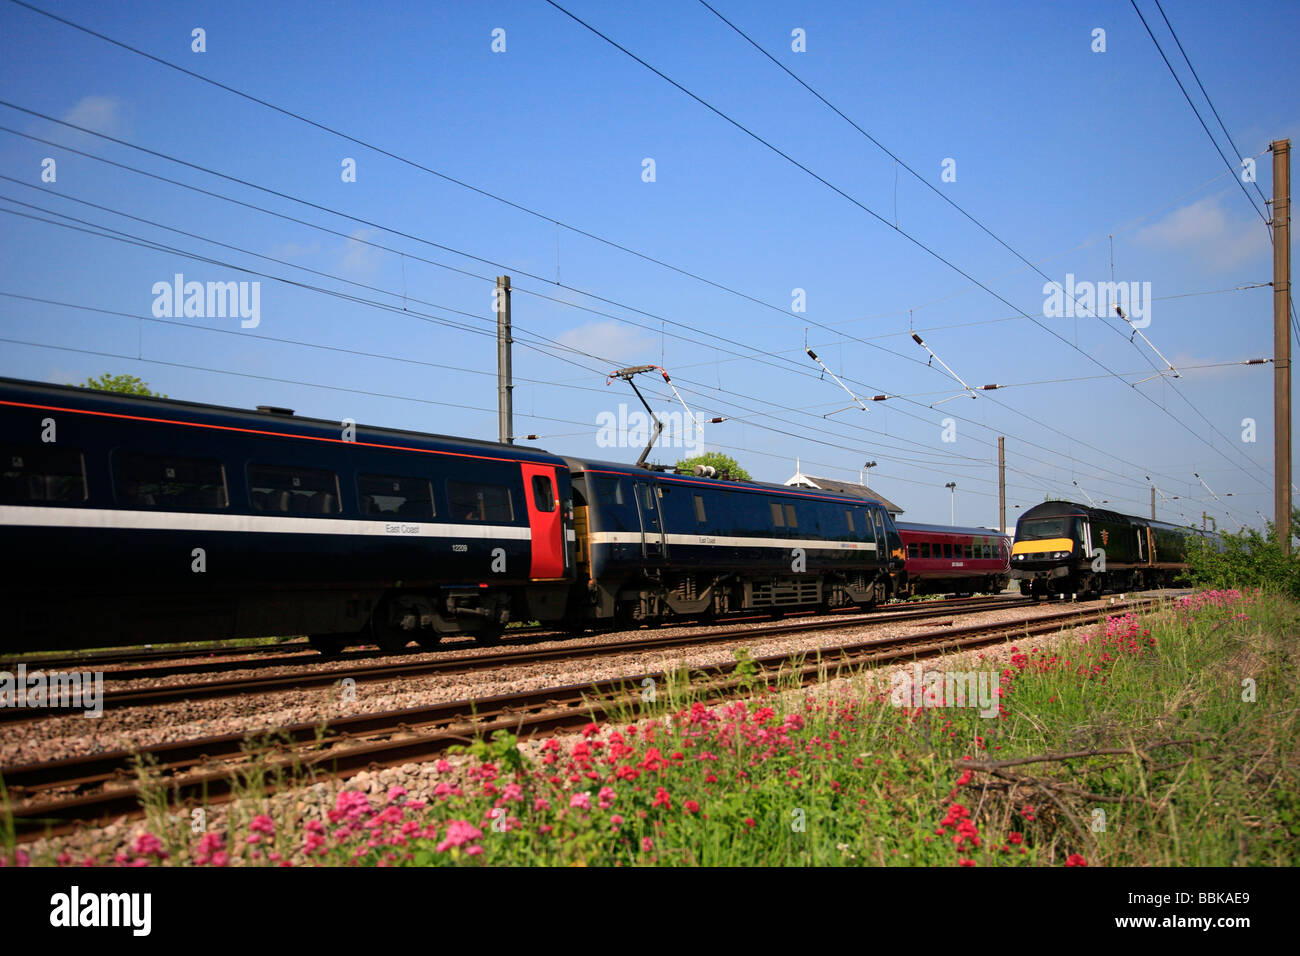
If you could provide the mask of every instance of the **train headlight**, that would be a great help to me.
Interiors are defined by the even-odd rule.
[[[1071,551],[1060,551],[1052,553],[1051,558],[1057,560],[1070,558]]]

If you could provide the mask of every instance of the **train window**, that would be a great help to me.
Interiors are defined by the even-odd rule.
[[[785,504],[784,506],[786,527],[797,528],[798,524],[795,506],[792,504]]]
[[[616,477],[596,476],[594,480],[597,500],[601,504],[622,506],[626,504],[622,481]]]
[[[250,465],[248,471],[251,502],[255,510],[266,512],[304,514],[324,514],[337,513],[340,509],[337,476],[333,472],[321,470],[259,465]]]
[[[942,548],[942,557],[951,559],[953,557],[952,546],[951,542],[943,542],[941,546]]]
[[[912,542],[907,544],[907,558],[918,558],[920,555],[920,549],[918,543]]]
[[[854,522],[853,514],[851,510],[847,509],[844,512],[847,524],[848,532],[852,535],[856,533]]]
[[[431,485],[427,479],[362,474],[358,476],[358,490],[362,515],[369,517],[407,517],[423,519],[430,519],[434,517],[436,509],[433,501]]]
[[[920,557],[929,559],[931,556],[931,543],[927,541],[924,541],[920,543]]]
[[[130,507],[164,508],[174,510],[218,510],[229,506],[223,465],[215,459],[196,459],[172,456],[145,454],[120,450],[113,453],[113,475],[117,498],[120,504]]]
[[[509,487],[491,484],[473,484],[450,480],[446,483],[452,516],[469,521],[482,521],[496,523],[513,521],[513,509]]]
[[[962,544],[962,555],[964,559],[971,559],[973,556],[973,549],[971,544]]]
[[[705,503],[702,495],[697,494],[693,496],[695,517],[698,523],[705,524],[707,519],[706,514]]]
[[[56,446],[32,446],[0,445],[0,501],[13,504],[64,502],[63,503],[86,501],[87,491],[83,458],[80,451]]]
[[[780,528],[785,526],[784,515],[784,511],[782,505],[777,502],[770,502],[772,522],[774,527]]]
[[[556,503],[551,477],[544,475],[535,475],[532,479],[534,502],[537,509],[543,512],[555,511]]]

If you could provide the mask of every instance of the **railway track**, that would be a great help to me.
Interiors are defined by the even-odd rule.
[[[362,647],[326,658],[302,637],[280,643],[237,647],[226,645],[205,644],[64,653],[44,653],[0,658],[0,670],[12,670],[19,664],[51,670],[85,670],[88,664],[100,667],[141,664],[148,665],[119,672],[124,676],[147,677],[237,669],[260,658],[267,658],[260,666],[276,666],[313,663],[325,660],[369,659],[428,652],[415,646],[400,652]],[[1018,599],[995,596],[980,596],[920,602],[901,602],[881,606],[877,611],[892,611],[915,606],[952,607]],[[535,624],[508,628],[503,636],[507,642],[519,637],[542,639],[566,632]],[[714,624],[734,624],[768,618],[769,615],[730,615]],[[816,615],[813,610],[788,613],[786,619]],[[181,662],[169,666],[168,661]]]
[[[3,775],[19,840],[67,832],[79,825],[138,813],[147,788],[136,781],[140,767],[148,767],[155,787],[162,787],[173,805],[214,803],[230,799],[234,785],[232,770],[258,759],[267,772],[337,776],[378,765],[391,765],[432,758],[453,745],[502,729],[523,736],[577,728],[609,716],[646,715],[640,696],[645,682],[670,679],[662,670],[585,684],[576,684],[470,700],[455,701],[318,723],[303,723],[265,732],[266,744],[259,753],[248,741],[257,735],[233,734],[7,768]],[[866,666],[935,656],[1097,622],[1115,610],[1111,605],[1060,612],[1026,621],[994,623],[854,642],[822,650],[813,661],[778,654],[751,659],[764,678],[809,684]],[[737,662],[693,669],[692,687],[712,698],[752,693],[753,678],[736,674]],[[1139,610],[1157,603],[1157,598],[1125,603],[1124,610]]]
[[[347,667],[301,673],[264,676],[256,674],[228,679],[150,687],[106,690],[100,700],[105,711],[134,706],[153,706],[202,699],[303,690],[336,685],[347,677],[359,683],[413,678],[439,674],[461,674],[514,665],[589,658],[705,645],[739,639],[749,640],[895,622],[927,620],[943,616],[1033,606],[1033,601],[1001,598],[967,599],[948,602],[934,602],[890,612],[873,612],[798,623],[776,623],[740,630],[733,626],[674,635],[625,638],[594,645],[584,644],[529,650],[505,650],[464,657],[414,661],[385,655],[389,659],[382,663],[350,663]],[[33,720],[62,711],[55,707],[27,707],[0,710],[0,725]],[[134,669],[104,672],[105,679],[136,680],[157,675],[155,669]],[[320,657],[288,658],[290,665],[320,664]],[[220,669],[247,669],[247,662],[221,662]],[[199,664],[189,665],[206,674],[214,670]],[[261,661],[262,668],[271,667],[276,661],[272,659]],[[167,677],[177,672],[172,669],[161,670]],[[366,654],[360,657],[363,662],[374,656]]]

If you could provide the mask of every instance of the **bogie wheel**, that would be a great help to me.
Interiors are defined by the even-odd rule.
[[[474,635],[479,646],[490,647],[499,645],[504,631],[504,625],[497,623],[486,622],[481,628],[475,631]]]
[[[372,637],[373,642],[383,651],[394,654],[404,652],[411,639],[410,635],[397,628],[377,628]]]
[[[324,656],[337,656],[345,649],[349,635],[343,634],[330,633],[326,634],[317,634],[309,635],[308,642],[310,646]]]
[[[416,637],[417,644],[424,650],[435,650],[440,643],[442,636],[437,630],[431,629],[424,629],[419,632]]]

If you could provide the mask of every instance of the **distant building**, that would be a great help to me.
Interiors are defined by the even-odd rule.
[[[849,495],[879,502],[894,518],[903,513],[903,509],[876,491],[863,484],[845,482],[833,479],[804,475],[797,464],[795,474],[784,483],[786,486],[801,487]]]

